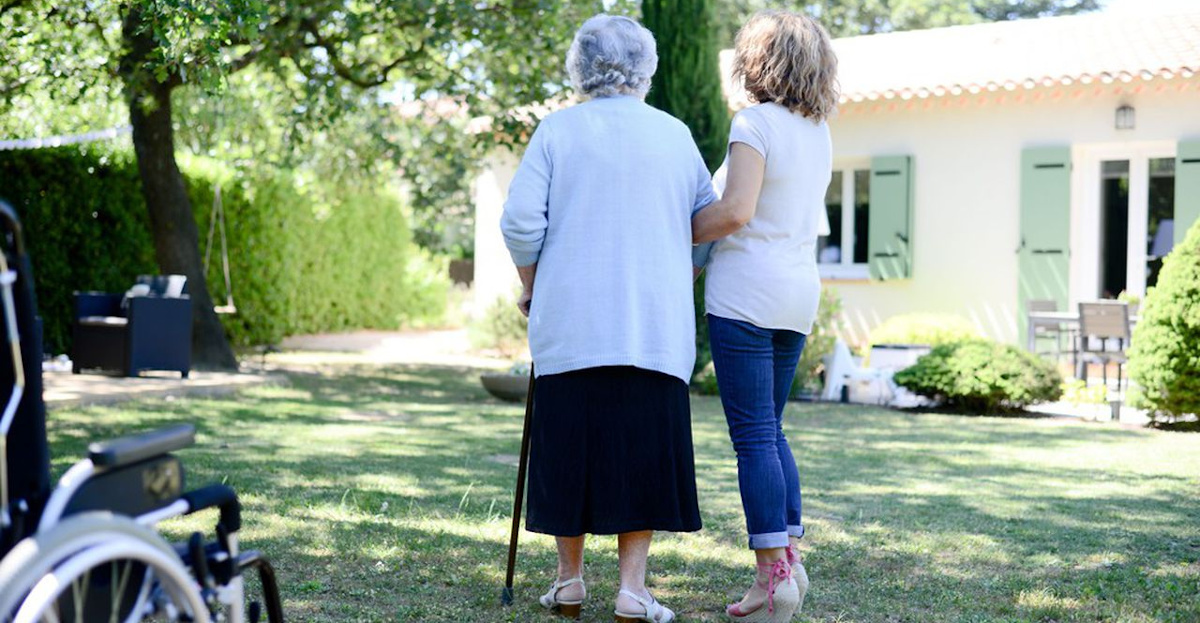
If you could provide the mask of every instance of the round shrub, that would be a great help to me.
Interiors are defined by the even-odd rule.
[[[1061,395],[1061,377],[1053,364],[1013,346],[983,339],[971,339],[937,346],[914,365],[897,373],[894,378],[897,383],[916,393],[935,400],[950,408],[971,413],[991,413],[1008,410],[1019,410],[1033,403],[1057,400]]]
[[[980,337],[978,331],[967,320],[951,314],[914,313],[893,316],[872,330],[869,341],[871,345],[880,344],[915,344],[936,346]]]
[[[1132,335],[1131,347],[1128,353],[1130,379],[1140,388],[1134,394],[1134,405],[1146,409],[1152,419],[1173,419],[1185,414],[1200,414],[1200,220],[1190,228],[1184,241],[1165,258],[1156,287],[1149,290],[1140,309],[1140,319]]]

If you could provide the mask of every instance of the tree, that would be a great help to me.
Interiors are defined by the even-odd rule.
[[[716,5],[720,41],[723,46],[731,46],[737,29],[754,13],[762,9],[777,8],[806,12],[819,19],[835,38],[884,32],[921,29],[976,23],[1075,14],[1100,9],[1100,0],[800,0],[719,0]]]
[[[727,103],[722,91],[716,34],[714,29],[712,8],[708,0],[644,0],[642,7],[644,25],[655,34],[660,61],[646,102],[671,114],[688,125],[710,170],[716,170],[725,156],[730,121]]]
[[[386,108],[380,89],[392,82],[402,97],[455,100],[479,115],[495,114],[498,129],[515,128],[523,122],[506,113],[519,105],[543,100],[560,88],[562,46],[580,19],[598,9],[600,3],[535,0],[436,0],[363,3],[333,0],[139,0],[60,3],[49,0],[0,0],[0,30],[7,39],[0,52],[0,116],[39,117],[38,111],[19,109],[49,102],[56,107],[109,110],[116,101],[126,106],[161,271],[187,275],[195,307],[194,358],[197,367],[231,368],[237,364],[213,309],[202,268],[194,217],[176,160],[177,100],[189,85],[220,91],[229,76],[252,67],[276,76],[259,84],[277,100],[290,100],[296,123],[318,134],[344,115]]]
[[[730,120],[727,103],[722,91],[716,34],[714,29],[712,8],[707,0],[644,0],[642,6],[643,22],[655,35],[660,62],[646,102],[671,114],[687,124],[710,170],[715,170],[721,163],[726,152]],[[703,305],[704,277],[695,284],[696,349],[697,355],[694,373],[705,367],[711,358]]]

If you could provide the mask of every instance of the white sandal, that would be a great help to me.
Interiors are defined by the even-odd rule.
[[[578,584],[582,586],[586,597],[586,585],[581,577],[576,577],[561,582],[555,581],[548,592],[539,598],[539,603],[544,607],[561,616],[579,621],[581,615],[583,599],[570,601],[557,599],[557,595],[560,590],[571,585]]]
[[[614,610],[616,623],[669,623],[675,619],[675,612],[662,605],[651,596],[649,601],[625,589],[621,589],[619,593],[627,596],[639,603],[645,611],[641,613],[631,613]]]

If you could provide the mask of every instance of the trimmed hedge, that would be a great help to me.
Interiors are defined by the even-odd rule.
[[[234,294],[239,313],[221,317],[234,345],[274,343],[290,334],[365,328],[389,328],[436,319],[443,313],[448,285],[443,265],[420,252],[412,242],[406,219],[397,200],[388,194],[362,191],[319,193],[284,171],[264,179],[239,178],[210,160],[181,158],[200,232],[202,251],[216,184],[222,185]],[[47,352],[66,352],[70,347],[71,295],[76,290],[124,291],[138,274],[158,272],[148,220],[135,162],[129,152],[67,148],[0,153],[0,195],[10,201],[22,216],[35,271],[39,303],[44,320]],[[225,301],[218,246],[208,268],[209,288],[217,305]]]
[[[1200,414],[1200,221],[1191,226],[1185,239],[1165,259],[1156,286],[1149,290],[1140,309],[1140,320],[1134,330],[1128,355],[1130,380],[1138,387],[1131,396],[1134,405],[1147,409],[1152,420],[1173,419],[1186,414]]]
[[[971,339],[937,346],[928,354],[923,356],[912,366],[896,373],[894,377],[895,382],[918,394],[931,398],[950,408],[970,413],[991,413],[1009,410],[1018,410],[1034,403],[1057,400],[1062,394],[1062,379],[1054,365],[1014,346],[983,339]]]
[[[138,274],[157,273],[153,242],[135,162],[130,153],[67,148],[0,152],[0,195],[13,205],[23,221],[25,236],[33,264],[39,308],[43,321],[46,353],[64,352],[69,348],[71,336],[72,292],[79,290],[126,291]]]

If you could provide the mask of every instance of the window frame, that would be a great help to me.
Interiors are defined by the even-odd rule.
[[[837,263],[817,263],[820,278],[824,280],[860,280],[865,281],[870,279],[869,262],[854,263],[854,238],[856,226],[855,194],[855,172],[862,171],[869,175],[872,169],[870,157],[836,159],[831,171],[841,173],[842,180],[841,225],[841,260]],[[823,202],[823,208],[828,207]]]

